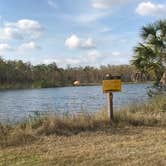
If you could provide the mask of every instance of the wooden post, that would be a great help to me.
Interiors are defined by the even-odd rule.
[[[111,123],[114,119],[113,112],[113,94],[114,93],[110,92],[108,93],[107,94],[107,106],[108,112],[108,116],[110,120]]]

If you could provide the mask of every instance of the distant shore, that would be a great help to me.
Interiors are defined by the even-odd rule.
[[[53,88],[68,87],[78,87],[72,84],[63,85],[59,86],[61,85],[57,86],[50,86],[46,87],[36,86],[26,85],[22,85],[18,84],[14,85],[7,84],[3,85],[0,84],[0,90],[10,90],[25,89],[40,89],[49,88]],[[82,83],[78,86],[82,87],[80,86],[100,86],[103,84],[101,83]],[[122,84],[141,84],[154,83],[151,81],[148,81],[144,82],[122,82]]]

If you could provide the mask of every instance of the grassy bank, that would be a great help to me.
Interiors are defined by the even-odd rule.
[[[110,124],[109,120],[107,118],[107,113],[103,111],[92,115],[85,114],[83,115],[58,117],[54,115],[46,116],[38,116],[23,123],[13,126],[0,124],[0,165],[112,165],[164,165],[166,162],[166,96],[159,96],[149,102],[141,105],[134,104],[128,108],[123,108],[118,112],[115,113],[115,118],[114,122]]]

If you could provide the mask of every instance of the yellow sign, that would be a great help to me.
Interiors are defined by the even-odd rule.
[[[111,76],[111,77],[104,79],[102,83],[103,87],[103,91],[104,93],[113,92],[120,92],[121,90],[121,80],[119,76]]]

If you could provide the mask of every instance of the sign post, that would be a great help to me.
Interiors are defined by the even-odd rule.
[[[111,123],[114,119],[113,110],[113,92],[120,92],[121,90],[121,77],[119,76],[113,76],[110,74],[106,74],[104,77],[102,85],[103,87],[103,93],[107,93],[107,103],[108,117],[110,120]]]
[[[107,106],[108,116],[111,121],[113,121],[114,118],[113,113],[113,94],[114,93],[111,92],[107,93]]]

